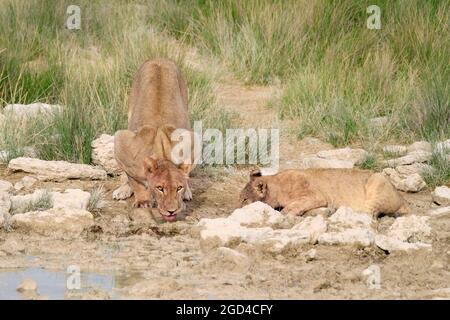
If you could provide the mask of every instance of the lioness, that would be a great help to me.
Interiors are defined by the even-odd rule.
[[[346,206],[358,211],[371,213],[376,219],[380,213],[389,214],[397,213],[402,214],[409,212],[407,204],[390,182],[381,174],[366,170],[348,169],[322,169],[288,170],[269,176],[262,176],[261,171],[257,169],[250,172],[250,180],[240,194],[240,201],[242,205],[258,201],[262,201],[274,208],[282,208],[282,213],[300,215],[312,209],[323,207],[335,207]]]
[[[130,187],[135,196],[134,207],[151,207],[154,200],[160,214],[166,221],[174,221],[178,213],[185,209],[183,199],[192,200],[192,195],[188,182],[189,173],[193,169],[194,160],[177,166],[172,162],[171,153],[174,144],[170,137],[175,129],[191,130],[188,113],[188,100],[186,84],[179,69],[173,62],[163,59],[147,60],[140,68],[134,78],[129,98],[128,123],[128,130],[120,130],[115,134],[114,151],[117,162],[126,174],[126,178],[121,187],[112,194],[114,198],[124,198],[131,196],[131,192],[122,192]]]

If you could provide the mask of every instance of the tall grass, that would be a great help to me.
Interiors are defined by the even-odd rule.
[[[285,88],[283,96],[277,105],[280,118],[296,119],[297,132],[299,136],[310,135],[321,136],[336,146],[352,143],[369,144],[389,140],[407,141],[418,138],[444,138],[449,136],[450,34],[450,3],[444,0],[426,1],[417,0],[399,1],[355,1],[351,0],[283,1],[263,0],[245,1],[229,0],[218,2],[210,0],[184,1],[156,1],[151,19],[160,28],[179,38],[184,39],[223,60],[238,76],[249,83],[268,84],[281,82]],[[367,7],[374,4],[380,6],[382,27],[379,31],[366,29]],[[388,125],[381,130],[374,130],[370,125],[370,117],[389,116]]]
[[[64,105],[64,111],[52,119],[36,119],[18,123],[11,119],[5,121],[0,132],[0,149],[6,149],[11,157],[23,154],[25,146],[33,146],[42,159],[61,159],[89,164],[91,155],[91,141],[101,133],[113,134],[116,130],[126,127],[127,94],[133,75],[141,63],[150,58],[165,57],[172,59],[182,68],[188,83],[192,121],[202,119],[215,127],[227,127],[228,116],[217,108],[209,74],[192,70],[184,61],[183,47],[175,48],[163,37],[154,33],[150,25],[143,24],[145,17],[139,5],[125,1],[100,2],[82,1],[77,2],[81,9],[81,30],[69,30],[65,28],[66,10],[71,1],[25,1],[1,0],[0,5],[0,104],[43,102]]]

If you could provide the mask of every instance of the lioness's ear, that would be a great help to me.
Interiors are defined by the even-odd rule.
[[[256,177],[258,177],[262,176],[262,174],[259,168],[258,169],[254,169],[250,171],[250,180],[252,180]]]
[[[266,195],[267,189],[267,184],[263,181],[256,181],[258,182],[254,185],[254,189],[257,195],[262,198],[263,197]]]
[[[146,157],[145,159],[144,157],[144,170],[146,175],[150,173],[150,174],[155,173],[158,167],[157,160],[154,159],[150,157]]]
[[[184,163],[180,164],[179,169],[188,177],[192,169],[192,165],[191,164],[187,164]]]

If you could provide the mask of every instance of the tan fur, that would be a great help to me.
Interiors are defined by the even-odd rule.
[[[381,174],[365,170],[351,169],[307,169],[305,170],[287,170],[272,176],[261,176],[260,170],[255,170],[250,173],[250,180],[240,194],[240,200],[242,205],[257,201],[262,201],[275,208],[283,208],[282,213],[293,214],[300,214],[313,209],[323,207],[331,207],[336,208],[342,206],[350,207],[356,211],[368,212],[377,217],[380,213],[389,214],[406,214],[409,210],[403,198],[387,179]]]
[[[194,165],[177,166],[171,162],[171,151],[176,142],[172,142],[170,138],[173,131],[177,128],[191,130],[189,121],[187,88],[179,69],[173,62],[163,59],[153,59],[145,62],[140,68],[134,78],[129,97],[128,124],[128,130],[119,130],[115,136],[115,156],[119,165],[127,175],[129,184],[135,195],[134,207],[150,207],[154,199],[161,214],[166,218],[169,211],[178,213],[184,207],[183,198],[189,200],[193,198],[188,183],[188,176]],[[179,197],[179,192],[174,192],[180,185],[183,189],[183,197]],[[164,185],[164,192],[160,192],[156,187],[160,187]],[[150,171],[150,163],[155,164]]]

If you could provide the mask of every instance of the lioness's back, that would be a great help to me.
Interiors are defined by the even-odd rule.
[[[165,59],[153,59],[145,62],[139,69],[134,78],[129,97],[128,124],[128,129],[134,131],[145,125],[150,125],[155,127],[159,127],[163,125],[172,125],[176,128],[190,129],[188,117],[187,100],[187,90],[185,82],[178,67],[172,61]]]

